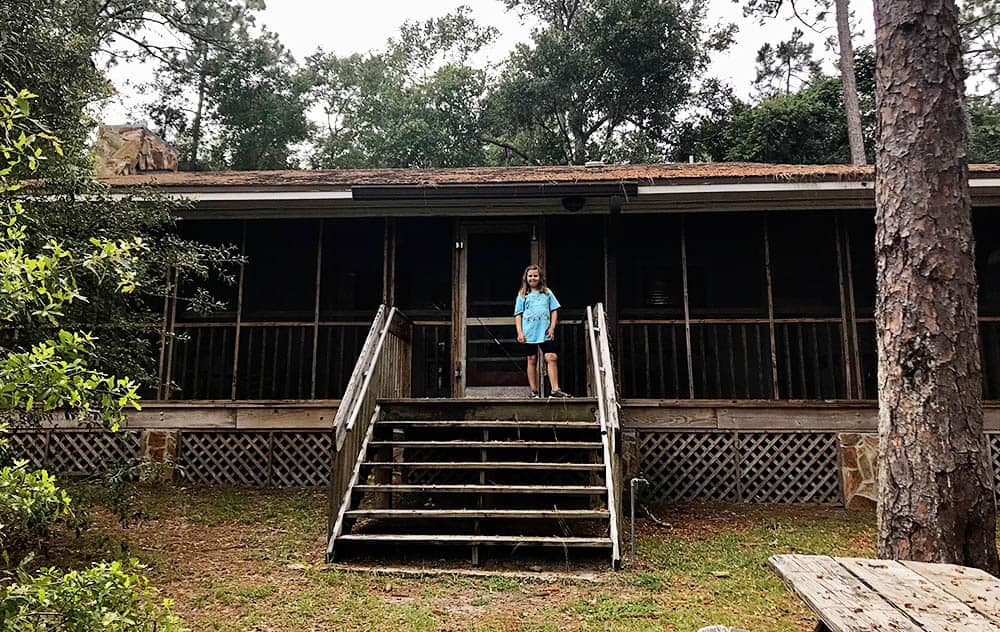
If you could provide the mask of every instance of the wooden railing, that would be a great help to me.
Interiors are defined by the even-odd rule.
[[[383,305],[378,310],[344,394],[333,423],[333,445],[329,494],[328,558],[332,559],[334,541],[343,528],[344,512],[350,503],[350,490],[359,475],[361,454],[369,441],[374,426],[373,421],[379,413],[377,399],[409,397],[412,344],[412,325],[395,307],[387,308]]]
[[[621,373],[623,396],[634,398],[688,399],[844,399],[852,397],[858,376],[851,371],[844,322],[835,318],[794,319],[715,318],[683,320],[619,320],[619,345],[617,358]]]
[[[612,541],[612,565],[616,570],[621,565],[621,496],[620,489],[621,463],[618,449],[620,442],[620,409],[610,346],[610,340],[606,315],[602,304],[598,303],[594,308],[588,306],[586,312],[587,341],[588,353],[589,393],[597,399],[598,408],[597,412],[602,438],[605,468],[605,479],[608,492],[608,507],[610,522],[610,537]]]

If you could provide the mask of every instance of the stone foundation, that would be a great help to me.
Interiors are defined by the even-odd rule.
[[[845,505],[848,509],[874,509],[877,503],[877,482],[878,434],[840,433],[838,437],[838,446],[840,454],[842,486]]]

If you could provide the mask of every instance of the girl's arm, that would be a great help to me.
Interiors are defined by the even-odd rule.
[[[522,325],[522,314],[517,314],[515,317],[515,322],[517,333],[517,338],[518,342],[523,343],[526,341]]]
[[[550,311],[550,325],[547,332],[547,337],[550,341],[554,339],[555,330],[558,320],[558,309]]]

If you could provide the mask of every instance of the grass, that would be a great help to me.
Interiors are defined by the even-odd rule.
[[[715,624],[746,628],[755,632],[812,630],[813,617],[765,565],[769,555],[792,552],[871,556],[873,515],[836,509],[771,506],[695,505],[658,507],[657,515],[670,518],[670,525],[639,522],[638,561],[620,572],[598,572],[598,583],[564,579],[547,582],[526,581],[509,575],[408,577],[370,575],[332,570],[322,564],[326,520],[324,495],[318,492],[262,491],[226,488],[166,489],[149,492],[144,505],[149,518],[127,530],[121,529],[109,515],[97,511],[95,527],[78,540],[68,535],[54,543],[49,557],[62,564],[79,564],[128,552],[147,564],[149,577],[193,630],[473,630],[477,631],[638,630],[692,630]]]

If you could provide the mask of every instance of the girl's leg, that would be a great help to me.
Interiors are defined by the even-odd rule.
[[[538,386],[537,365],[536,356],[527,356],[527,371],[530,391],[537,394],[539,390]]]
[[[558,376],[558,368],[557,364],[558,356],[556,353],[545,353],[544,356],[546,362],[549,379],[551,387],[551,392],[560,391]]]

